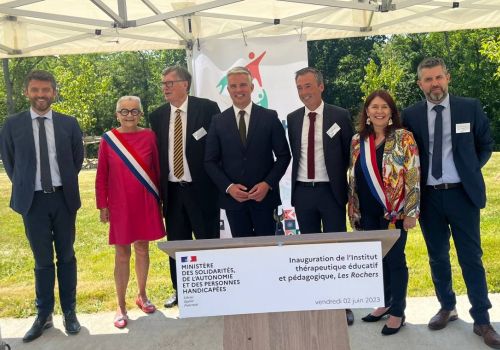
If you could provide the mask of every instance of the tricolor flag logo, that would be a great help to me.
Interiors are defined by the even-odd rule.
[[[192,262],[196,262],[197,260],[197,256],[183,256],[185,257],[181,257],[181,262],[183,263]]]

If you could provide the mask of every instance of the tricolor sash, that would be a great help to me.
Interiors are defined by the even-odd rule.
[[[398,217],[398,213],[404,204],[404,195],[402,192],[395,207],[393,209],[391,203],[387,197],[385,186],[383,182],[378,168],[376,156],[375,139],[373,135],[371,135],[360,143],[360,156],[359,154],[361,168],[371,193],[384,208],[387,213],[389,221],[391,222],[390,228],[395,228],[394,224]]]
[[[112,129],[104,134],[103,137],[108,144],[122,160],[126,166],[139,181],[155,198],[159,203],[160,201],[159,191],[153,180],[152,172],[140,156],[126,141],[121,134],[116,129]]]

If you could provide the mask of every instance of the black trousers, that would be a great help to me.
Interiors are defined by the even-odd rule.
[[[59,289],[60,304],[63,312],[75,310],[76,304],[77,269],[75,254],[73,246],[75,239],[75,226],[76,212],[69,212],[64,199],[63,190],[47,194],[40,191],[35,192],[32,205],[28,213],[23,218],[26,234],[35,260],[35,275],[36,305],[39,315],[46,316],[53,312],[54,306],[54,291],[56,271],[54,263],[54,249],[56,253],[57,277]]]
[[[231,232],[233,237],[245,237],[275,235],[276,225],[273,216],[274,209],[262,208],[256,203],[249,203],[244,205],[242,209],[238,210],[226,210],[226,215],[230,226]]]
[[[432,277],[437,297],[443,309],[452,310],[456,304],[456,297],[452,287],[452,275],[449,252],[450,248],[450,236],[453,236],[459,263],[466,286],[469,300],[472,306],[470,313],[476,324],[485,324],[489,323],[488,309],[492,307],[489,300],[485,272],[481,259],[483,253],[481,248],[480,235],[480,209],[473,205],[462,187],[445,190],[436,190],[426,186],[422,194],[420,224],[427,247]]]
[[[326,183],[322,186],[316,187],[307,187],[297,184],[294,191],[295,210],[301,234],[328,232],[346,232],[346,213],[345,204],[341,206],[335,199],[328,183]]]
[[[167,194],[168,208],[165,214],[166,222],[167,237],[169,241],[186,240],[193,240],[193,232],[196,239],[211,239],[220,237],[220,211],[217,207],[211,212],[203,209],[198,200],[200,195],[192,185],[181,186],[180,184],[169,182],[168,195]],[[176,264],[175,259],[169,257],[170,267],[170,274],[173,288],[177,290],[177,283]]]
[[[385,307],[390,307],[390,314],[397,317],[403,317],[406,306],[406,300],[408,281],[408,271],[405,253],[405,249],[407,238],[407,232],[403,228],[401,219],[396,222],[396,228],[400,229],[400,236],[393,246],[383,259],[383,267],[384,299]],[[382,217],[370,217],[362,214],[360,225],[363,230],[386,230],[390,222]]]

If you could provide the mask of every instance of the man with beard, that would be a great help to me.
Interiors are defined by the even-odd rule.
[[[63,324],[68,334],[77,334],[81,329],[75,313],[76,302],[77,269],[74,249],[76,212],[81,205],[78,184],[78,174],[83,164],[83,150],[82,133],[75,118],[52,111],[51,106],[56,96],[56,83],[52,74],[44,71],[31,71],[25,81],[25,96],[30,100],[31,110],[22,112],[7,118],[1,133],[2,160],[7,174],[12,182],[11,208],[22,215],[26,235],[33,253],[35,264],[35,281],[37,316],[32,326],[23,338],[23,342],[29,342],[39,337],[45,329],[53,327],[52,314],[54,307],[54,291],[56,271],[54,264],[54,248],[56,253],[57,263],[57,275],[61,308],[63,312]]]
[[[448,86],[451,77],[442,58],[426,58],[418,66],[418,85],[426,97],[426,101],[419,102],[403,111],[404,124],[414,135],[420,151],[422,190],[420,224],[427,246],[433,282],[441,308],[428,324],[429,329],[438,330],[447,326],[448,322],[458,319],[456,308],[456,297],[452,287],[452,276],[449,253],[450,247],[449,237],[453,238],[471,306],[470,313],[474,321],[473,331],[484,338],[484,343],[493,348],[500,349],[500,338],[490,323],[488,310],[491,306],[488,295],[485,271],[481,260],[482,254],[480,239],[480,209],[485,207],[486,199],[485,186],[481,170],[491,156],[494,141],[490,135],[489,123],[478,100],[449,95]]]

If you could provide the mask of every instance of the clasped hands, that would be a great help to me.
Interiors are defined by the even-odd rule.
[[[258,202],[262,201],[265,197],[270,189],[270,186],[264,181],[259,183],[254,186],[249,190],[244,185],[240,184],[232,184],[228,190],[228,194],[238,202],[244,202],[250,200],[254,200]]]

